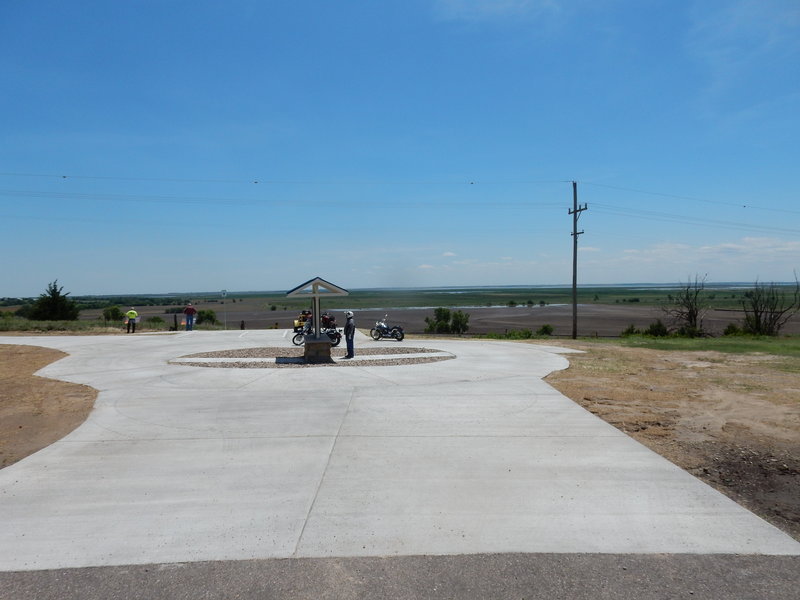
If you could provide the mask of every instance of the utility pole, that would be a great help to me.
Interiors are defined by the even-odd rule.
[[[572,181],[573,193],[573,209],[567,213],[573,217],[573,229],[572,233],[573,239],[573,267],[572,290],[573,309],[572,330],[572,339],[577,339],[577,263],[578,235],[583,234],[584,230],[578,231],[577,229],[578,219],[581,213],[589,208],[585,203],[581,208],[578,204],[577,187],[577,182]]]

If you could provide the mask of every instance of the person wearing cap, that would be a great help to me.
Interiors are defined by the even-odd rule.
[[[192,331],[195,318],[197,311],[190,302],[183,311],[185,315],[186,327],[186,331]]]
[[[344,328],[344,332],[347,348],[347,352],[344,358],[346,359],[350,359],[354,358],[354,336],[355,332],[354,315],[352,311],[348,311],[345,313],[346,321]]]
[[[135,333],[136,326],[136,322],[138,318],[138,313],[133,306],[130,310],[125,313],[127,325],[127,333]]]

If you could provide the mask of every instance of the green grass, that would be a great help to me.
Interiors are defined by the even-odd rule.
[[[800,336],[765,337],[761,336],[728,336],[713,338],[685,338],[671,337],[661,338],[642,336],[630,336],[624,338],[604,340],[608,342],[630,347],[635,347],[662,350],[691,351],[714,351],[739,354],[744,353],[759,353],[800,358]]]
[[[84,321],[80,320],[70,321],[36,321],[18,317],[4,317],[0,321],[0,331],[31,332],[49,332],[53,331],[76,332],[84,333],[87,332],[105,332],[108,326],[102,320],[90,321]]]

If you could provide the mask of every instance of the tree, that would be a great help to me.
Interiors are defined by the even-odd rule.
[[[674,296],[669,295],[669,304],[662,308],[670,318],[680,334],[689,337],[699,337],[704,335],[703,327],[703,318],[709,307],[708,298],[703,294],[707,275],[701,278],[695,274],[694,282],[687,280]]]
[[[32,320],[77,320],[79,313],[79,309],[75,301],[67,298],[68,294],[62,294],[63,287],[58,287],[56,279],[52,283],[48,284],[46,292],[42,294],[33,305],[28,317]]]
[[[427,333],[450,333],[450,310],[446,308],[440,307],[434,310],[434,315],[433,319],[426,317],[425,321],[427,325],[425,331]]]
[[[741,302],[745,315],[743,325],[744,332],[755,335],[777,336],[785,323],[796,313],[800,310],[800,283],[795,272],[795,285],[790,295],[774,283],[767,284],[755,282],[753,290],[745,292],[744,297]]]
[[[460,310],[456,311],[452,311],[449,309],[441,307],[435,309],[433,318],[428,317],[424,318],[427,325],[425,331],[427,333],[450,333],[463,334],[468,330],[469,314],[465,313]]]
[[[123,317],[123,313],[118,306],[111,306],[103,309],[102,313],[104,321],[108,322],[111,321],[122,321]]]
[[[460,334],[466,333],[469,328],[469,314],[465,313],[458,309],[457,311],[453,312],[451,316],[450,329],[451,333]]]
[[[207,310],[202,310],[198,311],[197,316],[197,320],[196,322],[198,325],[206,323],[209,324],[216,324],[218,321],[215,312],[209,309]]]

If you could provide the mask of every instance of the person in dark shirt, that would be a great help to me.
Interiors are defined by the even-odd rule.
[[[349,359],[354,358],[354,338],[355,330],[354,315],[352,311],[348,311],[345,313],[346,321],[344,328],[344,332],[347,348],[347,353],[344,358]]]

